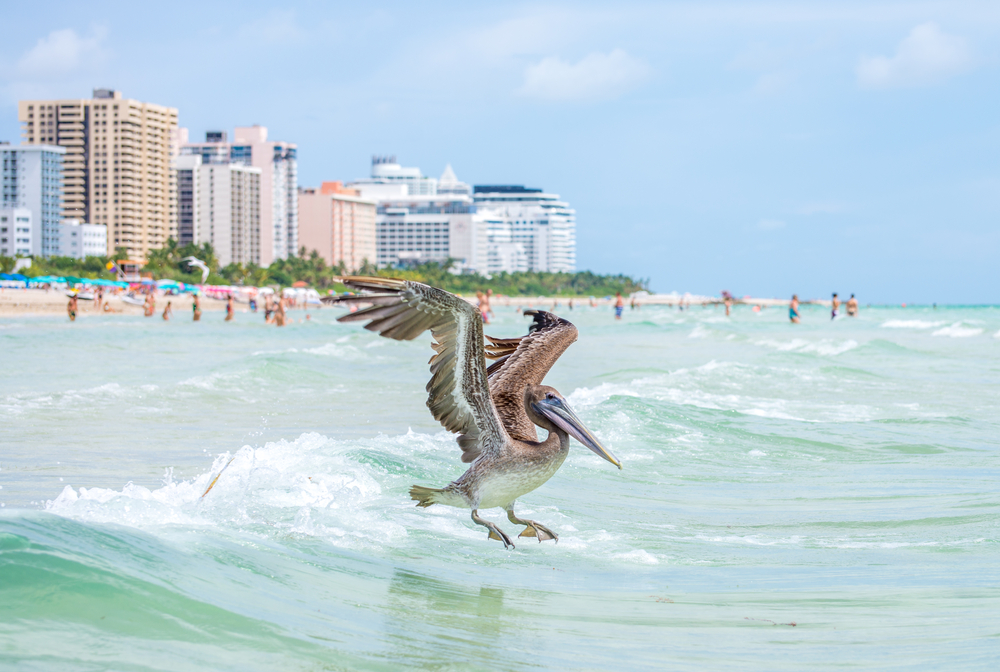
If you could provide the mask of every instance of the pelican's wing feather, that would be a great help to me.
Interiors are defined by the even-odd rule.
[[[486,356],[495,360],[488,370],[488,379],[493,402],[504,426],[512,438],[530,441],[538,440],[535,425],[528,417],[524,408],[524,391],[527,386],[540,384],[551,367],[569,346],[578,339],[578,330],[572,323],[549,312],[528,310],[523,313],[534,318],[527,335],[513,339],[498,339],[487,336]]]
[[[432,376],[426,387],[429,394],[427,405],[433,415],[448,431],[461,433],[457,440],[463,451],[462,462],[471,462],[482,453],[499,453],[507,445],[508,437],[491,400],[486,371],[481,315],[471,304],[448,292],[417,282],[374,277],[346,277],[341,280],[347,287],[362,293],[323,298],[324,303],[358,307],[356,311],[338,318],[340,322],[368,321],[364,328],[396,340],[412,340],[429,329],[434,339],[432,346],[436,353],[429,361]]]

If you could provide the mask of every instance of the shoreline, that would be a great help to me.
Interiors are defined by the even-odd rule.
[[[53,289],[15,288],[0,288],[0,318],[12,316],[37,314],[42,315],[66,314],[68,298],[64,290]],[[572,301],[575,307],[609,307],[614,305],[616,297],[603,297],[599,298],[555,296],[518,296],[494,295],[491,302],[496,306],[529,308],[534,307],[555,309],[565,307]],[[700,306],[721,306],[725,302],[719,297],[688,294],[648,294],[624,297],[627,306],[634,301],[637,306],[693,307]],[[78,301],[78,315],[111,315],[118,314],[143,315],[142,307],[123,302],[118,294],[110,294],[104,300],[112,306],[114,312],[98,312],[93,301],[83,300]],[[192,298],[190,294],[157,296],[155,316],[159,316],[168,301],[172,302],[174,319],[192,310]],[[732,306],[788,307],[789,299],[765,298],[742,298],[733,300]],[[201,306],[203,312],[220,312],[225,310],[226,301],[202,295]],[[829,307],[830,300],[810,300],[801,302],[802,306],[814,305]],[[475,296],[462,296],[471,303],[475,303]],[[238,302],[239,310],[247,304]]]

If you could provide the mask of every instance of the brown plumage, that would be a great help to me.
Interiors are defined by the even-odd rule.
[[[345,305],[359,309],[339,318],[339,322],[368,321],[365,328],[396,340],[411,340],[428,329],[434,337],[427,405],[433,415],[447,430],[458,433],[463,462],[472,464],[461,478],[441,489],[414,486],[409,493],[419,506],[438,504],[472,508],[472,520],[490,530],[490,536],[513,548],[511,540],[494,524],[479,517],[477,508],[503,506],[512,522],[527,526],[520,536],[535,536],[540,540],[557,539],[555,533],[536,522],[517,518],[512,510],[516,498],[539,487],[557,471],[568,453],[570,435],[621,469],[621,465],[584,426],[558,391],[539,384],[555,361],[577,337],[576,327],[550,313],[531,311],[535,319],[526,336],[515,339],[490,339],[489,356],[498,360],[487,370],[482,318],[471,304],[448,292],[418,282],[372,277],[345,277],[344,284],[363,293],[323,298],[325,303]],[[535,424],[549,431],[546,440],[536,441]]]
[[[537,440],[536,425],[527,417],[522,393],[527,385],[539,385],[556,361],[578,337],[578,330],[571,322],[544,311],[526,310],[524,315],[533,315],[534,319],[526,336],[512,339],[497,339],[487,335],[486,356],[496,360],[487,370],[491,396],[504,426],[513,438],[531,441]]]

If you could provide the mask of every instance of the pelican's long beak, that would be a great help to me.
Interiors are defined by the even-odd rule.
[[[592,451],[621,469],[622,465],[616,457],[602,445],[599,441],[585,426],[565,400],[557,398],[550,399],[546,398],[535,403],[536,410]]]

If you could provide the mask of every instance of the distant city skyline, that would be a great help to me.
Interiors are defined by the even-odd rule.
[[[391,154],[436,176],[450,163],[468,184],[526,184],[559,194],[576,210],[577,268],[648,278],[656,291],[818,297],[856,292],[863,302],[999,302],[1000,124],[996,118],[1000,6],[986,2],[722,2],[516,3],[500,6],[277,3],[175,3],[169,13],[124,12],[113,3],[78,4],[55,1],[42,8],[18,3],[4,10],[10,30],[0,46],[0,140],[20,143],[17,100],[86,98],[93,88],[108,87],[179,110],[179,123],[201,138],[205,130],[260,124],[299,149],[299,184],[364,177],[372,154]]]

